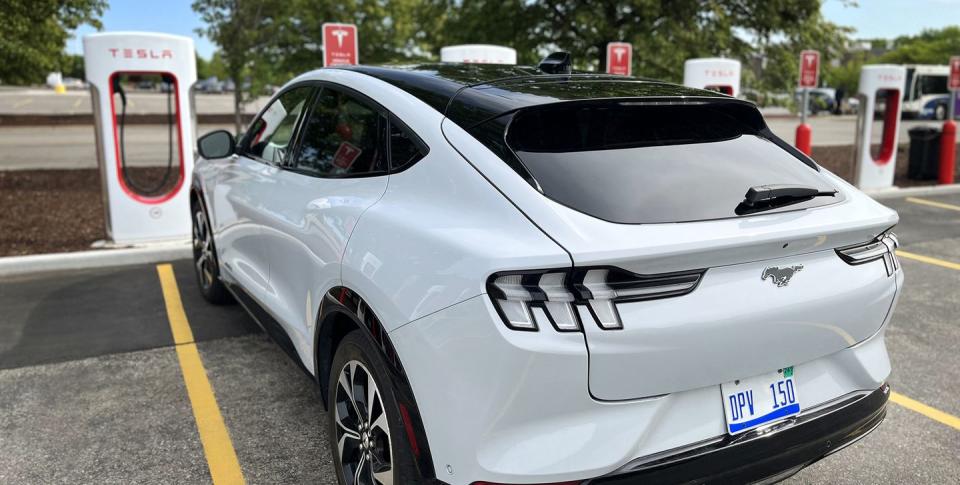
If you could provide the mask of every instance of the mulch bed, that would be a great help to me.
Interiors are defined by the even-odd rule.
[[[95,169],[73,170],[44,170],[0,171],[0,256],[8,256],[86,250],[96,241],[105,239],[105,217],[101,192],[101,179],[99,171]],[[147,180],[159,180],[162,175],[164,168],[131,168],[131,177],[145,185]]]
[[[852,183],[854,175],[854,155],[855,151],[853,146],[836,146],[818,147],[814,146],[812,150],[812,157],[819,164],[847,181]],[[935,185],[937,180],[912,180],[907,177],[909,161],[909,144],[903,144],[898,147],[895,178],[895,185],[902,187],[907,187],[929,185]],[[960,181],[960,164],[956,165],[955,180]]]
[[[85,250],[95,241],[105,239],[104,211],[101,195],[101,182],[98,169],[46,170],[0,171],[0,256],[20,255]],[[853,146],[813,147],[813,157],[820,164],[848,181],[853,177]],[[902,145],[898,152],[896,184],[902,186],[931,185],[937,181],[914,181],[906,178],[908,162],[907,145]],[[133,169],[132,175],[139,180],[156,175],[162,168]],[[956,179],[960,180],[960,170]]]

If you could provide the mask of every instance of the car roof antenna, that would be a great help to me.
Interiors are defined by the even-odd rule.
[[[571,56],[569,52],[559,51],[550,54],[541,61],[538,65],[538,69],[544,73],[549,74],[572,74],[572,69]]]

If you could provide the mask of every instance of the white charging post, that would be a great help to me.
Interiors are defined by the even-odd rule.
[[[687,59],[684,64],[684,75],[683,84],[689,87],[712,90],[735,97],[740,94],[741,72],[741,63],[735,60],[720,58]]]
[[[858,89],[859,107],[855,146],[856,186],[862,189],[875,189],[891,187],[894,181],[901,112],[901,100],[903,92],[906,72],[904,66],[890,65],[867,65],[862,68]],[[881,100],[884,104],[882,122],[882,133],[879,150],[875,156],[871,150],[873,139],[874,119],[877,105]]]
[[[83,38],[85,70],[92,96],[98,156],[103,184],[107,237],[114,245],[188,238],[191,230],[189,190],[194,158],[195,126],[191,98],[191,88],[197,80],[195,51],[192,38],[157,33],[115,32],[90,34]],[[155,91],[138,99],[145,103],[151,98],[164,112],[150,113],[162,127],[162,138],[167,145],[143,145],[142,136],[131,136],[130,130],[144,130],[141,126],[131,126],[130,93],[138,87]],[[135,158],[138,166],[152,165],[154,173],[163,173],[161,180],[144,183],[142,168],[129,169]]]
[[[448,46],[441,48],[440,54],[441,62],[456,63],[506,64],[513,65],[517,64],[517,57],[516,50],[512,48],[502,46],[481,44],[467,44],[461,45]]]

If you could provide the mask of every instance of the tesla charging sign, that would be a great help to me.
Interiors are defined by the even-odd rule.
[[[683,84],[690,87],[717,91],[735,97],[740,94],[741,65],[739,61],[721,58],[702,58],[685,60]]]
[[[606,72],[610,74],[630,76],[632,72],[632,44],[624,42],[611,42],[607,44],[606,57]]]
[[[862,189],[878,189],[893,186],[901,110],[901,100],[906,75],[904,66],[890,65],[869,65],[862,68],[857,95],[860,101],[856,137],[856,185]],[[874,123],[874,115],[881,103],[883,110],[879,151],[872,153]]]
[[[950,58],[950,71],[949,86],[948,86],[950,90],[960,90],[960,56],[956,56]]]
[[[818,84],[818,80],[820,60],[820,52],[812,50],[803,50],[800,56],[800,65],[799,88],[816,88]]]
[[[356,25],[351,24],[331,23],[323,23],[322,28],[324,54],[323,58],[325,67],[341,65],[355,65],[359,63],[358,58],[358,44],[357,29]]]
[[[197,78],[194,44],[191,38],[155,33],[117,32],[91,34],[83,38],[86,78],[90,85],[95,123],[96,144],[104,188],[107,236],[112,242],[120,244],[188,238],[191,230],[189,199],[190,176],[193,171],[195,130],[190,91]],[[128,108],[134,105],[133,96],[141,103],[160,107],[159,119],[152,125],[130,124]]]

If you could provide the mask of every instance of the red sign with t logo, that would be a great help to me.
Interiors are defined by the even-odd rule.
[[[798,86],[801,88],[816,88],[818,84],[818,79],[820,60],[820,52],[813,50],[803,50],[800,55],[800,73]]]
[[[955,56],[950,58],[950,75],[948,87],[951,90],[960,90],[960,56]]]
[[[351,24],[331,23],[324,23],[322,26],[323,44],[324,49],[323,66],[354,65],[358,64],[358,48],[357,29],[356,25]]]
[[[610,74],[630,76],[632,71],[632,44],[623,42],[611,42],[607,44],[606,61],[606,72]]]

